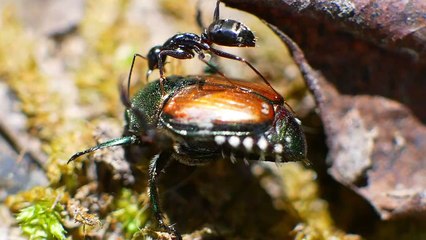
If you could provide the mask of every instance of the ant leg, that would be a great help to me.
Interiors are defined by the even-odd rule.
[[[214,70],[215,72],[216,73],[220,75],[228,81],[231,85],[235,87],[240,88],[234,83],[222,72],[216,67],[207,61],[206,62],[204,53],[200,52],[198,54],[199,61],[200,60]]]
[[[235,60],[242,62],[243,62],[249,66],[257,75],[261,77],[261,78],[265,83],[270,88],[274,91],[279,99],[276,100],[283,100],[282,96],[278,93],[276,91],[272,86],[260,72],[249,62],[243,58],[214,48],[210,48],[209,50],[213,53],[221,57],[222,57]]]
[[[160,87],[162,95],[164,96],[165,94],[163,83],[164,79],[164,64],[161,57],[162,57],[161,51],[158,55],[158,67],[160,75]],[[167,55],[165,54],[164,54],[162,55]]]
[[[216,5],[214,12],[213,21],[214,22],[218,20],[219,20],[219,10],[220,0],[217,0]]]
[[[319,72],[313,69],[307,61],[303,52],[297,44],[287,35],[275,26],[264,21],[263,21],[274,33],[278,35],[285,44],[289,50],[292,56],[294,61],[298,66],[303,76],[308,87],[315,97],[315,99],[320,110],[324,108],[322,106],[325,98],[319,87],[318,80],[323,77]]]
[[[283,32],[277,27],[267,22],[262,20],[275,34],[277,34],[287,47],[294,61],[298,66],[302,74],[306,84],[308,88],[313,95],[317,106],[321,113],[325,108],[324,103],[326,98],[320,86],[319,81],[325,81],[324,76],[318,71],[312,68],[306,59],[304,54],[296,42],[295,42],[287,35]],[[331,121],[327,114],[320,114],[322,115],[325,131],[327,133],[331,133],[332,131],[329,126],[331,126]],[[310,163],[306,164],[309,165]]]
[[[134,66],[136,58],[139,57],[146,60],[146,57],[143,56],[137,53],[135,54],[134,54],[131,66],[129,73],[127,85],[127,96],[131,95],[129,93],[130,89],[130,85],[132,73]]]
[[[160,74],[160,86],[163,96],[165,93],[163,83],[164,79],[165,81],[164,72],[164,64],[162,59],[168,56],[179,59],[190,59],[194,57],[195,56],[193,52],[191,51],[185,51],[181,49],[177,49],[173,50],[163,50],[159,52],[158,57],[158,66]]]
[[[161,152],[153,157],[150,162],[149,171],[149,196],[151,204],[152,209],[160,227],[172,234],[176,236],[177,239],[181,240],[182,238],[179,232],[172,226],[165,224],[164,217],[160,208],[159,198],[158,194],[157,185],[158,176],[165,167],[169,162],[171,160],[170,156],[171,154],[167,152]]]
[[[198,0],[197,3],[197,7],[196,5],[197,10],[196,15],[196,20],[197,24],[200,28],[204,30],[206,28],[204,24],[203,25],[202,17],[202,13],[200,8],[200,4],[201,0]]]
[[[229,80],[217,67],[205,60],[205,54],[201,51],[196,53],[198,54],[198,59],[204,63],[214,71],[214,73],[216,73]]]

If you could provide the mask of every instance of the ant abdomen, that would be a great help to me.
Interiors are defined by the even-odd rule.
[[[224,46],[237,47],[254,47],[255,45],[256,39],[252,31],[246,26],[242,23],[231,19],[220,19],[212,23],[203,34],[206,40],[212,43]]]

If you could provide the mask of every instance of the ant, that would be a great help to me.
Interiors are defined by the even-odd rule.
[[[273,88],[263,75],[249,62],[243,58],[217,49],[212,46],[214,44],[232,47],[254,47],[256,39],[252,31],[244,24],[238,21],[230,19],[219,19],[219,9],[220,1],[218,0],[214,11],[213,22],[199,35],[192,33],[179,33],[171,37],[162,45],[155,46],[151,48],[146,57],[139,54],[134,55],[128,79],[128,85],[130,85],[130,81],[135,59],[139,57],[147,60],[149,69],[146,74],[147,79],[154,69],[159,69],[160,75],[160,86],[163,95],[164,93],[163,81],[165,80],[164,73],[164,66],[167,56],[173,57],[179,59],[193,59],[197,53],[199,59],[224,77],[224,74],[217,70],[216,67],[205,60],[205,51],[206,51],[218,56],[243,62],[249,66],[276,94],[277,96],[281,96]],[[197,20],[201,27],[200,15],[198,12]]]

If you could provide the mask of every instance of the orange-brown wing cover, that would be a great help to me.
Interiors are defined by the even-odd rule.
[[[259,96],[258,94],[244,91],[238,88],[221,85],[216,85],[207,83],[202,85],[195,85],[187,87],[179,92],[174,96],[170,98],[163,108],[163,113],[171,117],[174,123],[191,124],[195,124],[203,128],[208,128],[214,124],[260,124],[273,121],[274,115],[274,109],[272,104]]]
[[[247,91],[255,92],[273,102],[277,104],[283,104],[283,100],[282,96],[279,95],[268,86],[264,83],[244,81],[242,80],[234,80],[236,79],[230,80],[215,76],[206,76],[204,79],[207,84],[221,85],[226,86],[230,86],[234,87],[249,90]]]

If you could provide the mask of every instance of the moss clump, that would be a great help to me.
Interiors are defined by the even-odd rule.
[[[148,208],[148,198],[146,198],[146,195],[142,195],[141,199],[137,198],[135,193],[129,189],[122,189],[121,193],[116,200],[116,210],[112,214],[117,221],[121,222],[122,226],[123,232],[127,239],[131,238],[136,233],[142,228],[149,224],[150,216],[150,212]]]
[[[62,216],[61,218],[60,212],[64,210],[60,204],[54,204],[53,206],[48,202],[39,202],[27,207],[22,209],[19,213],[16,218],[24,234],[29,236],[33,239],[65,239],[66,232],[61,222]]]

